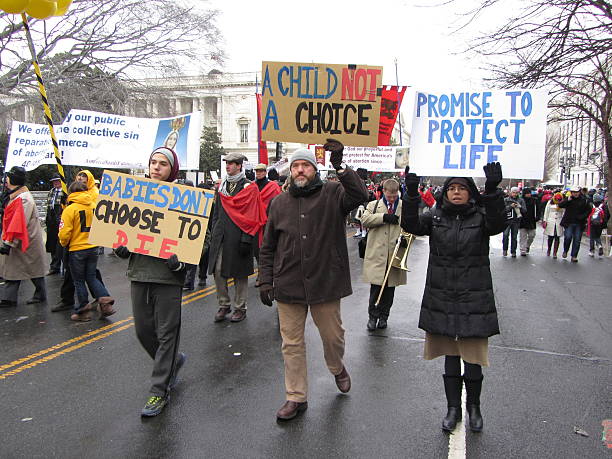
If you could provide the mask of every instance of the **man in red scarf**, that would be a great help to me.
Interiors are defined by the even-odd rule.
[[[231,311],[231,304],[227,283],[230,278],[234,278],[235,289],[234,312],[230,318],[231,322],[241,322],[246,316],[246,293],[248,278],[254,272],[253,255],[255,245],[260,243],[254,237],[265,224],[266,220],[265,209],[257,186],[252,186],[250,181],[245,177],[243,166],[244,156],[237,153],[229,153],[224,158],[227,175],[221,184],[216,198],[211,222],[212,228],[210,247],[210,259],[209,273],[214,275],[219,305],[219,309],[214,318],[215,322],[223,322]]]

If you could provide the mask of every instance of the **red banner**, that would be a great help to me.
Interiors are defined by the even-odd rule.
[[[260,94],[256,94],[257,108],[258,134],[258,159],[259,163],[268,164],[268,153],[266,141],[262,140],[262,121],[261,113],[262,101],[262,97]]]
[[[382,91],[378,140],[378,146],[388,146],[399,111],[404,94],[406,90],[406,86],[383,86]]]

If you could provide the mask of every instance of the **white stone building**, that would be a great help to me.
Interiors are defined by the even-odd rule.
[[[251,164],[258,163],[258,141],[256,100],[257,82],[261,80],[258,72],[231,73],[223,73],[213,70],[209,74],[200,76],[183,76],[172,78],[155,78],[145,79],[138,82],[147,90],[130,97],[127,106],[126,115],[140,117],[165,117],[176,116],[199,110],[203,111],[203,126],[214,127],[220,134],[223,148],[227,153],[237,152],[246,156]],[[276,150],[276,142],[267,142],[270,162],[274,161]],[[283,143],[284,153],[291,152],[303,145],[299,144]]]
[[[601,131],[596,125],[594,121],[589,119],[577,119],[561,123],[560,128],[559,175],[559,182],[569,185],[577,185],[588,188],[598,188],[606,185],[606,177],[605,173],[607,160]]]

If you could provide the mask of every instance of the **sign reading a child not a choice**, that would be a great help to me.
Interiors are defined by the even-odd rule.
[[[100,192],[93,216],[89,239],[92,244],[114,248],[125,245],[131,252],[166,259],[175,253],[180,261],[198,265],[215,195],[213,191],[172,183],[159,181],[105,170],[100,185]]]
[[[281,141],[311,144],[324,144],[327,138],[333,138],[348,146],[377,146],[378,140],[381,100],[381,90],[383,67],[377,66],[325,64],[278,62],[263,61],[262,66],[262,140]]]

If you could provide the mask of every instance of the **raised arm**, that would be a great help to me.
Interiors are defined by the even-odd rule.
[[[327,143],[324,146],[325,151],[330,151],[330,161],[337,173],[339,180],[343,187],[343,191],[340,202],[343,212],[347,214],[354,209],[368,200],[368,192],[362,179],[358,176],[356,172],[349,168],[342,162],[343,156],[343,151],[344,147],[342,143],[333,139],[327,139]]]
[[[485,187],[485,192],[480,196],[485,210],[485,228],[488,235],[493,235],[501,233],[507,226],[505,215],[505,209],[504,194],[502,190],[497,187],[503,178],[501,164],[496,162],[486,164],[483,168],[486,176]]]
[[[421,179],[415,174],[409,172],[409,167],[407,165],[405,175],[405,183],[406,191],[402,199],[401,226],[403,230],[416,235],[429,235],[431,232],[431,214],[428,212],[423,213],[419,217],[418,208],[421,197],[418,191],[418,186]]]

